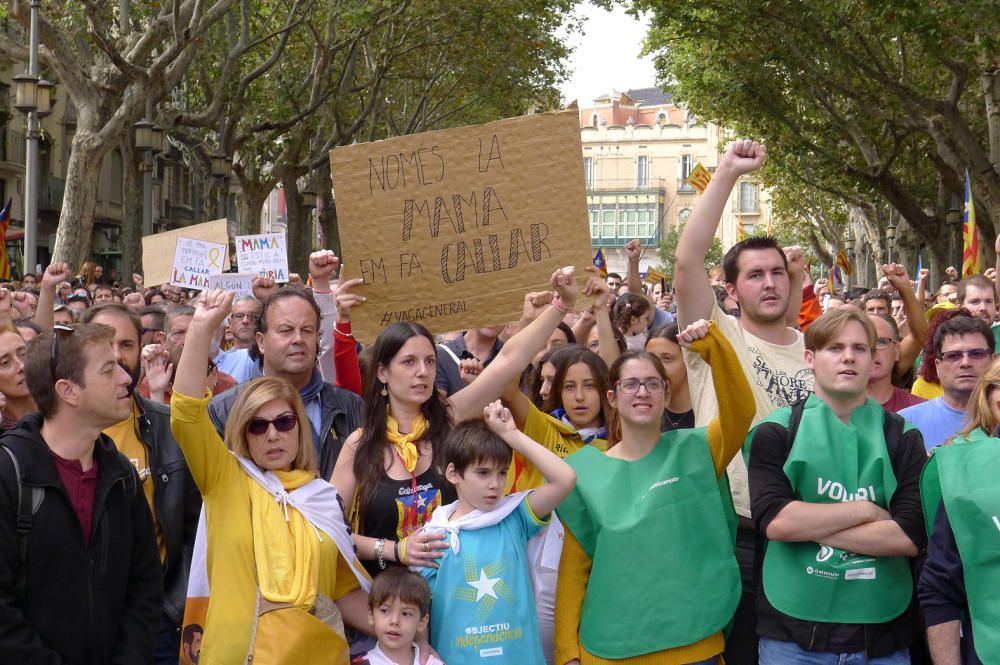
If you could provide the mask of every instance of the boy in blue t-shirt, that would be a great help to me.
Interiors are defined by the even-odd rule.
[[[546,517],[569,494],[576,482],[575,472],[563,460],[516,429],[511,413],[497,401],[484,409],[484,421],[465,421],[453,429],[444,446],[445,477],[455,486],[459,500],[436,510],[425,529],[442,531],[449,545],[437,568],[419,568],[432,589],[431,643],[447,665],[483,662],[483,658],[498,658],[492,662],[544,665],[527,554],[527,542],[547,521]],[[533,491],[502,497],[513,449],[542,473],[548,483]]]

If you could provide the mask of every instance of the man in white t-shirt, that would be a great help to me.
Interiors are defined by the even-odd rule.
[[[754,424],[774,410],[804,399],[813,388],[813,376],[805,364],[803,335],[795,328],[802,297],[803,253],[799,247],[783,249],[770,237],[751,237],[733,246],[725,256],[723,264],[727,292],[740,303],[740,318],[725,314],[719,307],[705,267],[705,259],[731,193],[739,178],[760,168],[766,159],[766,147],[748,139],[730,145],[687,223],[676,249],[675,297],[679,325],[683,327],[701,318],[713,320],[734,346],[754,395],[756,410]],[[753,572],[756,538],[750,518],[746,468],[741,454],[736,456],[728,471],[736,511],[741,517],[737,543],[737,556],[743,575],[743,595],[725,653],[727,664],[757,663]],[[706,426],[717,413],[718,407],[709,367],[698,357],[685,353],[689,386],[697,426]]]

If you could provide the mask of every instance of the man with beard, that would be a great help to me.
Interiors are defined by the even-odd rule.
[[[735,349],[752,390],[756,406],[755,424],[777,408],[785,407],[807,396],[813,387],[812,372],[805,366],[803,334],[791,327],[797,321],[802,295],[803,254],[800,248],[789,248],[784,252],[771,237],[751,237],[733,246],[724,256],[723,269],[726,291],[737,301],[742,316],[737,318],[721,310],[704,263],[731,193],[740,177],[760,169],[766,158],[766,147],[748,139],[730,145],[683,231],[676,252],[675,296],[678,323],[682,328],[701,318],[713,320]],[[740,665],[757,662],[754,567],[757,539],[750,513],[746,468],[742,456],[736,455],[728,470],[735,507],[740,518],[736,549],[743,579],[743,593],[725,653],[725,662]],[[709,366],[695,354],[684,353],[696,426],[706,426],[717,414],[717,401]]]
[[[180,647],[180,631],[186,596],[187,579],[202,499],[188,469],[182,453],[171,432],[169,406],[143,398],[134,391],[140,370],[140,341],[142,325],[138,315],[123,304],[107,303],[84,312],[84,322],[104,324],[114,329],[113,346],[118,363],[131,377],[132,408],[128,417],[103,430],[137,469],[144,494],[153,516],[156,542],[163,567],[164,599],[156,648],[156,663],[176,663]]]
[[[935,399],[901,410],[899,414],[916,426],[921,432],[928,450],[944,443],[960,431],[966,418],[966,408],[973,389],[992,362],[995,348],[995,341],[990,327],[983,319],[964,316],[956,316],[941,324],[935,331],[934,338],[935,363],[943,394]]]

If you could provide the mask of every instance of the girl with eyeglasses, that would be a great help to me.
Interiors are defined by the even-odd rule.
[[[173,384],[171,427],[204,499],[204,532],[199,532],[189,588],[208,586],[207,619],[198,623],[204,627],[201,655],[204,662],[234,663],[238,662],[305,663],[321,653],[330,663],[348,664],[350,652],[344,634],[344,625],[368,632],[367,595],[370,581],[357,558],[336,490],[318,475],[317,460],[307,414],[297,390],[284,379],[266,377],[253,380],[239,396],[230,413],[222,440],[217,434],[206,410],[211,396],[204,384],[211,338],[232,309],[233,293],[206,290],[197,301]],[[184,624],[190,625],[191,601]]]
[[[719,404],[719,415],[707,427],[660,432],[661,415],[669,399],[669,381],[658,356],[645,351],[624,353],[611,367],[609,448],[605,454],[589,446],[565,458],[578,474],[578,484],[557,511],[567,531],[560,561],[555,618],[555,663],[582,665],[613,663],[658,664],[716,664],[725,647],[722,631],[731,621],[741,594],[741,579],[734,553],[735,519],[725,473],[730,460],[739,452],[755,413],[752,394],[733,348],[714,325],[702,319],[678,334],[680,345],[700,354],[711,367]]]

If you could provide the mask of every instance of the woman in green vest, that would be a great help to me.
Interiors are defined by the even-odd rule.
[[[961,663],[965,665],[1000,663],[1000,603],[995,595],[1000,583],[1000,484],[995,480],[1000,466],[1000,439],[996,438],[1000,417],[1000,361],[996,361],[981,378],[970,399],[968,425],[946,445],[936,448],[921,477],[921,494],[930,534],[927,557],[918,586],[918,594],[928,630],[928,644],[936,663]]]
[[[578,475],[577,487],[557,510],[567,532],[560,563],[556,605],[555,664],[599,665],[624,662],[640,665],[716,663],[724,648],[723,628],[730,622],[741,594],[740,574],[734,555],[734,516],[724,476],[727,465],[741,447],[754,415],[752,394],[732,347],[710,322],[697,321],[677,337],[683,346],[702,355],[712,368],[719,404],[719,416],[706,427],[660,433],[660,420],[671,389],[658,357],[645,351],[625,353],[612,365],[608,398],[613,411],[607,454],[589,445],[566,458]]]

